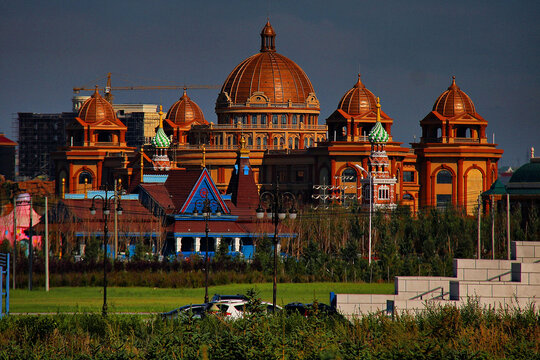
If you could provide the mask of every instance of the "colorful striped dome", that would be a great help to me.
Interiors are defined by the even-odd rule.
[[[164,128],[159,127],[156,133],[156,134],[152,140],[152,144],[157,148],[168,148],[170,145],[170,140],[165,133],[163,129]]]
[[[167,148],[170,146],[171,142],[170,140],[165,133],[163,129],[163,113],[161,104],[159,113],[160,117],[160,121],[158,129],[156,132],[156,134],[152,140],[152,144],[157,148]]]
[[[382,125],[380,121],[377,121],[375,125],[370,132],[368,136],[369,141],[372,143],[385,143],[389,140],[389,136],[387,132]]]

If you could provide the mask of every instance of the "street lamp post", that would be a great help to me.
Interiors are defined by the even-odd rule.
[[[272,192],[266,191],[260,194],[260,202],[258,207],[256,210],[257,219],[263,219],[266,212],[268,218],[271,219],[274,225],[274,236],[273,243],[274,247],[273,252],[274,261],[273,268],[273,309],[275,314],[277,298],[277,263],[278,227],[279,221],[285,219],[288,213],[290,219],[295,220],[298,212],[294,206],[296,199],[292,193],[288,192],[279,193],[279,184],[277,181]],[[287,204],[291,204],[290,209],[286,210]]]
[[[373,197],[373,186],[372,182],[373,180],[372,173],[368,171],[361,166],[357,164],[354,165],[360,170],[366,173],[366,174],[369,178],[369,231],[368,254],[368,264],[371,264],[372,257],[371,252],[372,254],[372,219]]]
[[[112,203],[114,208],[114,202],[117,201],[116,214],[121,215],[123,210],[120,204],[120,200],[114,195],[108,198],[108,193],[106,188],[105,193],[105,197],[99,195],[95,195],[92,199],[92,203],[90,209],[91,214],[94,215],[96,214],[96,209],[95,204],[97,199],[102,201],[102,214],[104,222],[104,228],[103,247],[104,251],[103,266],[103,272],[104,276],[103,278],[104,288],[103,292],[104,296],[103,300],[102,315],[105,316],[107,315],[107,268],[106,264],[107,258],[108,227],[108,219]]]
[[[209,243],[208,237],[209,233],[209,229],[208,222],[212,215],[218,217],[222,215],[221,214],[218,203],[215,201],[205,198],[203,201],[199,200],[195,202],[194,215],[198,216],[198,208],[201,207],[202,215],[205,221],[205,241],[206,245],[205,254],[205,292],[204,303],[208,303],[209,299],[208,292],[209,263],[209,257],[208,253]],[[212,206],[216,207],[216,213],[212,214]]]

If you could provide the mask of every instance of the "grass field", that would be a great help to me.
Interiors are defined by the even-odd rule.
[[[50,289],[48,293],[42,288],[31,291],[19,289],[11,291],[10,313],[100,312],[103,302],[103,288],[93,287],[59,287]],[[204,297],[204,288],[187,288],[173,289],[169,288],[115,287],[108,287],[107,293],[109,312],[164,312],[183,305],[201,303]],[[283,305],[293,301],[310,302],[316,299],[320,302],[329,303],[329,292],[342,293],[370,293],[389,294],[393,293],[394,287],[393,283],[368,284],[364,283],[285,283],[278,285],[278,291],[277,296],[278,304]],[[248,289],[254,288],[262,299],[271,302],[272,298],[272,283],[260,283],[256,284],[234,284],[209,287],[209,297],[216,293],[223,294],[230,294],[245,293]]]

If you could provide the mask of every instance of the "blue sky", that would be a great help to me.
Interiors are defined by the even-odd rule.
[[[113,73],[113,86],[142,85],[222,84],[231,70],[242,60],[259,50],[259,35],[268,15],[277,35],[276,43],[277,51],[298,63],[308,75],[321,102],[321,122],[334,111],[341,97],[355,82],[359,70],[365,85],[381,99],[383,110],[395,120],[392,131],[395,140],[408,143],[420,135],[419,121],[430,111],[436,98],[450,85],[452,75],[456,75],[457,83],[472,99],[477,110],[489,123],[487,133],[490,138],[495,132],[495,140],[505,152],[500,165],[519,165],[527,160],[527,151],[533,145],[540,155],[540,68],[540,3],[536,1],[282,1],[87,1],[0,1],[0,130],[15,139],[11,126],[13,115],[19,112],[37,112],[46,113],[70,111],[73,86],[103,85],[107,71]],[[127,91],[114,93],[116,103],[162,103],[166,110],[181,96],[181,91]],[[215,121],[214,106],[219,90],[192,90],[188,93],[201,107],[208,120]]]

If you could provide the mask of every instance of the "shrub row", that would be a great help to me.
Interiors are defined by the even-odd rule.
[[[393,318],[372,314],[350,322],[319,316],[306,317],[281,314],[270,317],[255,315],[232,322],[212,316],[199,321],[188,319],[165,322],[157,318],[151,321],[134,316],[115,316],[103,317],[91,314],[7,317],[0,320],[0,359],[189,359],[420,359],[538,359],[540,331],[538,313],[530,308],[523,311],[498,311],[481,309],[472,303],[460,310],[453,307],[433,308],[420,315]]]

